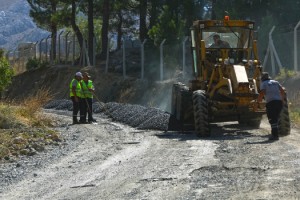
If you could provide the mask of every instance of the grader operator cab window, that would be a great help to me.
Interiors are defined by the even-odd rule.
[[[202,32],[202,38],[205,42],[206,49],[207,48],[221,48],[218,46],[214,46],[216,40],[214,39],[218,39],[217,41],[222,41],[228,43],[230,47],[227,48],[248,48],[251,43],[249,41],[250,32],[249,29],[242,28],[238,27],[234,27],[228,28],[224,27],[221,31],[215,28],[211,28],[205,29]]]
[[[244,59],[248,57],[248,49],[251,48],[252,41],[251,34],[251,29],[244,27],[209,27],[201,29],[201,36],[205,43],[205,47],[207,52],[208,57],[211,55],[213,60],[218,60],[218,57],[223,57],[220,54],[219,49],[229,49],[229,56],[228,54],[229,59],[234,60],[234,63],[239,63]]]

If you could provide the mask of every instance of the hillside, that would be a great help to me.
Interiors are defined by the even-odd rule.
[[[13,84],[8,89],[6,95],[9,100],[22,101],[22,99],[35,93],[39,89],[43,88],[50,89],[55,99],[69,99],[69,84],[73,77],[77,71],[86,71],[90,74],[96,89],[97,100],[104,102],[116,102],[138,104],[161,108],[163,110],[170,111],[171,91],[173,82],[169,80],[162,82],[153,82],[130,77],[124,79],[120,74],[110,73],[105,74],[103,69],[92,67],[81,68],[79,67],[63,66],[55,66],[39,69],[32,71],[28,71],[18,75],[13,78]]]
[[[0,7],[0,48],[4,48],[8,50],[14,49],[19,43],[26,42],[35,42],[39,40],[48,36],[48,32],[38,28],[30,17],[29,12],[30,8],[26,0],[10,0],[12,1],[5,0],[1,0]]]

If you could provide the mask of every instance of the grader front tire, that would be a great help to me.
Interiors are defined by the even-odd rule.
[[[208,104],[208,100],[205,94],[205,91],[201,90],[198,90],[193,92],[193,106],[194,116],[195,130],[198,136],[201,137],[207,137],[211,135],[210,130],[209,119]]]

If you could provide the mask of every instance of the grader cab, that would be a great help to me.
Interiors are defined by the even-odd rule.
[[[256,110],[256,101],[260,87],[260,79],[262,71],[262,67],[258,57],[257,48],[257,42],[254,38],[254,22],[250,21],[236,20],[230,20],[227,16],[222,20],[199,20],[194,22],[191,28],[191,40],[193,64],[192,68],[193,78],[187,85],[180,83],[173,84],[172,99],[172,115],[176,117],[182,124],[190,124],[194,125],[195,130],[199,136],[210,136],[210,123],[232,121],[237,121],[241,124],[246,124],[254,128],[258,128],[265,110],[264,103],[261,103]]]

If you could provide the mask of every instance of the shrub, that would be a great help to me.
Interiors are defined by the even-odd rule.
[[[29,58],[26,64],[26,69],[29,71],[40,68],[44,68],[47,67],[48,63],[48,62],[37,60],[39,59],[34,58],[30,58],[30,60]]]
[[[26,64],[26,69],[29,71],[39,68],[40,61],[39,60],[34,58],[30,58],[30,60],[29,58]]]
[[[40,89],[36,94],[31,96],[24,100],[22,104],[13,106],[6,103],[0,103],[0,162],[4,160],[10,160],[11,157],[17,157],[20,155],[31,155],[35,152],[31,149],[35,149],[36,151],[43,150],[45,145],[51,144],[55,144],[61,141],[59,133],[48,128],[53,125],[53,120],[45,115],[40,111],[44,104],[51,100],[52,96],[48,89]]]
[[[13,74],[13,70],[10,66],[6,58],[4,57],[3,56],[3,50],[0,49],[0,92],[4,91],[6,87],[10,84],[11,84],[11,80],[14,73]]]

